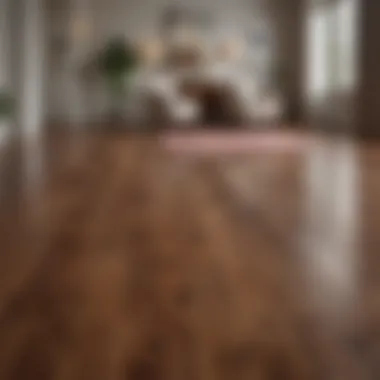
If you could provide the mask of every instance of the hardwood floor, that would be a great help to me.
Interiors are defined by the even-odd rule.
[[[40,141],[16,144],[1,155],[0,174],[0,379],[109,380],[120,379],[143,380],[223,380],[380,379],[379,213],[380,175],[377,171],[380,146],[356,145],[346,141],[315,140],[305,153],[269,153],[200,157],[170,154],[152,137],[135,135],[87,134],[68,135],[59,133]]]

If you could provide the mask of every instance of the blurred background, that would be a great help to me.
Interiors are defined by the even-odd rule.
[[[89,130],[96,124],[118,120],[128,128],[167,127],[196,127],[202,125],[243,125],[254,130],[270,125],[274,128],[297,125],[306,128],[318,121],[328,130],[357,130],[360,123],[360,132],[373,132],[376,121],[376,89],[375,48],[371,48],[376,22],[371,19],[376,10],[357,0],[293,0],[286,2],[274,0],[203,1],[199,2],[147,0],[137,2],[116,0],[36,1],[2,1],[1,10],[1,90],[15,99],[16,111],[13,116],[18,130],[34,131],[60,124],[86,125]]]

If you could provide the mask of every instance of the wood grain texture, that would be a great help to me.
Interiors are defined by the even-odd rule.
[[[127,379],[136,380],[230,380],[377,379],[380,374],[380,321],[377,273],[379,268],[376,190],[380,181],[375,169],[380,156],[378,148],[325,142],[304,154],[255,154],[235,156],[194,157],[169,154],[158,143],[155,137],[99,133],[75,135],[56,133],[42,141],[16,144],[3,153],[0,167],[0,379],[109,380]],[[355,164],[363,177],[359,183],[368,197],[364,203],[355,196],[342,205],[345,189],[358,183],[349,181]],[[341,249],[347,219],[361,220],[362,224],[346,232],[351,237],[360,229],[363,244],[345,243]],[[348,216],[347,209],[354,204],[358,205],[355,215]],[[334,204],[346,214],[334,214]]]

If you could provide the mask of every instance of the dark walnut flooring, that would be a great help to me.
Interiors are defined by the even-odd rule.
[[[0,167],[0,379],[109,380],[217,380],[380,379],[380,373],[380,171],[380,145],[356,145],[346,141],[316,141],[303,152],[264,153],[200,157],[173,154],[165,151],[154,137],[115,134],[69,135],[57,133],[41,141],[15,143],[2,152]]]

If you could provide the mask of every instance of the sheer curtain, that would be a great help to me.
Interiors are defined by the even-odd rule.
[[[337,60],[336,64],[338,69],[336,80],[337,89],[343,91],[348,91],[354,88],[356,83],[356,74],[357,40],[356,36],[357,16],[357,0],[339,0],[336,5],[337,51]]]
[[[307,11],[306,26],[306,44],[305,48],[306,74],[306,96],[310,104],[318,104],[325,101],[328,105],[331,98],[339,101],[352,93],[356,83],[357,32],[358,28],[357,23],[357,0],[333,0],[335,1],[314,3],[310,5]]]
[[[306,60],[307,64],[306,77],[306,84],[308,97],[314,100],[324,98],[327,94],[331,85],[331,81],[333,74],[331,62],[333,51],[333,43],[332,39],[334,23],[334,8],[330,3],[317,6],[313,6],[308,13],[307,17],[306,32],[307,37],[306,50]]]

